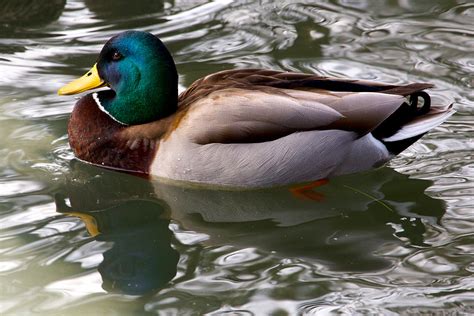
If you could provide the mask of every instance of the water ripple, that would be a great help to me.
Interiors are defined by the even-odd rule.
[[[161,313],[178,314],[329,314],[472,313],[473,229],[474,146],[473,139],[474,4],[451,0],[417,1],[336,0],[320,1],[241,1],[223,0],[159,1],[93,0],[6,1],[0,10],[0,73],[0,112],[0,270],[1,314]],[[115,174],[92,176],[101,181],[113,180],[108,190],[96,200],[85,194],[80,204],[100,206],[111,194],[113,207],[88,213],[87,206],[74,211],[98,218],[95,237],[88,233],[92,224],[58,213],[57,194],[67,187],[67,178],[74,178],[70,164],[73,156],[67,143],[66,122],[74,101],[56,96],[57,88],[90,68],[104,42],[115,33],[132,28],[157,33],[172,51],[180,73],[180,91],[196,79],[211,72],[234,67],[261,67],[343,77],[351,77],[397,84],[419,81],[434,83],[433,104],[453,104],[458,113],[391,162],[390,167],[349,180],[318,189],[330,198],[336,196],[338,204],[281,202],[282,190],[262,193],[252,200],[244,194],[193,194],[188,190],[174,196],[172,209],[153,223],[149,214],[134,217],[132,213],[141,214],[143,206],[125,210],[125,200],[154,197],[146,190],[127,196],[120,185],[136,188],[143,184],[125,182]],[[125,291],[150,281],[161,284],[143,296],[129,294]],[[73,187],[75,194],[96,188],[85,186]],[[180,259],[166,261],[178,252]],[[65,207],[72,207],[71,200],[65,200]],[[357,190],[347,195],[348,186]]]

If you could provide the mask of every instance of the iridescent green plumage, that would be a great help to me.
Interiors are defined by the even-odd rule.
[[[97,64],[99,75],[113,90],[99,92],[98,97],[102,105],[108,113],[118,121],[128,125],[143,124],[168,116],[176,111],[177,103],[177,71],[173,60],[167,49],[159,39],[151,34],[137,31],[127,31],[112,38],[106,43],[99,56]]]

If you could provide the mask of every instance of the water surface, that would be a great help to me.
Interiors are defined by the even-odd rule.
[[[473,162],[474,5],[471,1],[437,0],[284,1],[180,0],[172,1],[6,0],[0,9],[0,220],[0,314],[76,315],[95,314],[220,314],[225,312],[265,315],[346,313],[474,313],[474,237]],[[331,179],[330,183],[316,189],[305,199],[295,197],[288,188],[242,192],[208,190],[167,185],[86,165],[74,160],[67,143],[66,124],[74,102],[73,98],[56,96],[57,88],[90,68],[104,42],[115,33],[129,29],[142,29],[159,35],[173,53],[180,76],[180,90],[201,76],[224,69],[258,67],[382,81],[395,84],[421,81],[434,83],[433,98],[436,103],[454,103],[458,113],[433,131],[382,169]]]

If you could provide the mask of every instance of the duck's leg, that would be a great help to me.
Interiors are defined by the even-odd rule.
[[[293,187],[289,189],[293,196],[300,199],[307,200],[311,200],[319,202],[323,201],[325,196],[322,193],[316,192],[312,189],[326,184],[330,181],[327,179],[321,179],[316,181],[307,184],[294,187]]]

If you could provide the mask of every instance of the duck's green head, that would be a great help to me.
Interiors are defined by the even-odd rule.
[[[178,77],[174,62],[169,52],[162,42],[155,36],[149,33],[140,31],[126,31],[111,38],[104,46],[94,67],[83,76],[61,88],[57,94],[64,95],[75,94],[107,85],[112,90],[104,90],[93,94],[94,98],[100,107],[117,121],[127,125],[147,123],[167,116],[175,112],[177,107],[177,83]]]

